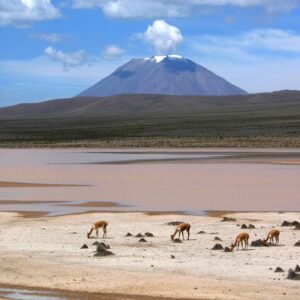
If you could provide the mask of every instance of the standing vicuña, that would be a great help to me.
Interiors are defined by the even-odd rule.
[[[262,242],[266,243],[269,239],[273,246],[274,245],[278,245],[279,243],[279,239],[280,231],[277,229],[272,229],[268,234],[266,239]],[[275,243],[274,241],[275,238]]]
[[[98,232],[99,228],[103,228],[103,238],[106,238],[107,230],[106,230],[108,223],[105,221],[99,221],[95,223],[94,223],[92,227],[91,226],[91,230],[87,233],[87,237],[89,240],[91,233],[92,235],[93,230],[96,230],[96,236],[98,239]]]
[[[188,239],[189,241],[190,233],[190,229],[191,225],[188,223],[183,223],[179,224],[176,228],[175,232],[172,236],[171,234],[171,240],[173,241],[176,234],[179,233],[179,237],[180,239],[180,235],[181,233],[184,241],[184,231],[187,231],[188,235]]]
[[[247,249],[248,247],[249,234],[247,233],[241,233],[237,235],[236,239],[234,244],[231,244],[231,251],[233,251],[233,250],[237,245],[237,250],[239,250],[240,243],[242,247],[242,251],[243,249]]]

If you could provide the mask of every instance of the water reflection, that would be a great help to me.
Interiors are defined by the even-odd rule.
[[[38,290],[14,289],[16,288],[0,288],[0,295],[1,295],[6,298],[4,299],[24,300],[60,300],[67,299],[67,298],[58,294],[54,292],[50,292]]]

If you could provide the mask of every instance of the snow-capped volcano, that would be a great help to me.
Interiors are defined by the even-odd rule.
[[[116,70],[112,74],[98,82],[93,86],[82,92],[79,96],[107,96],[119,94],[155,94],[178,95],[237,95],[246,94],[245,91],[237,87],[205,68],[188,59],[178,55],[173,54],[164,56],[156,56],[140,59],[133,59]]]

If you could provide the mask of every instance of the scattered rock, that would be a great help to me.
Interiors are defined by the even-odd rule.
[[[224,252],[232,252],[230,248],[229,247],[225,247],[224,250]]]
[[[248,227],[248,229],[255,229],[256,228],[253,224],[249,224]]]
[[[285,220],[286,221],[282,221],[284,222],[280,225],[284,227],[291,226],[292,226],[291,222],[289,222]]]
[[[293,245],[299,247],[300,247],[300,240],[298,241]]]
[[[295,221],[291,222],[285,220],[281,225],[282,226],[286,226],[284,227],[290,226],[294,226],[299,229],[300,229],[300,223],[299,221]]]
[[[293,269],[289,269],[288,272],[287,279],[296,280],[300,280],[300,274],[297,274]]]
[[[294,230],[300,230],[300,224],[298,224],[300,223],[296,224]]]
[[[138,234],[134,237],[139,238],[141,238],[145,236],[140,233]]]
[[[88,249],[88,246],[85,244],[83,244],[81,248],[82,249]]]
[[[207,232],[203,231],[200,231],[196,234],[205,234]]]
[[[142,238],[138,241],[141,242],[145,242],[143,243],[147,242],[147,240],[143,238]]]
[[[222,217],[224,218],[220,221],[223,222],[236,222],[236,219],[234,218],[226,217]]]
[[[171,255],[171,259],[175,259],[175,256],[173,255]]]
[[[96,252],[94,256],[105,256],[114,255],[114,253],[108,250],[107,250],[109,246],[110,245],[105,245],[104,243],[100,243],[97,247],[97,248]]]
[[[298,265],[296,265],[295,270],[295,272],[300,272],[300,266]]]
[[[125,236],[125,237],[129,237],[133,236],[129,231]]]
[[[285,271],[280,267],[276,267],[275,271],[273,272],[277,273],[281,273]]]
[[[99,245],[99,243],[100,242],[96,241],[91,244],[95,246]]]
[[[154,237],[154,235],[150,232],[146,232],[145,235],[147,237]]]
[[[262,239],[257,239],[259,240],[252,241],[251,244],[252,247],[262,247],[269,246],[272,244],[264,242]]]
[[[106,249],[110,249],[110,246],[102,242],[97,245],[100,245]]]
[[[246,224],[242,224],[241,227],[243,229],[247,229],[248,228]]]
[[[220,244],[215,244],[212,249],[213,250],[223,250],[224,249],[222,245]]]
[[[167,223],[167,225],[174,226],[176,226],[180,224],[185,223],[181,221],[175,221]]]
[[[176,238],[172,241],[175,243],[182,243],[182,240],[178,238]]]
[[[221,238],[220,238],[216,236],[214,239],[216,241],[222,241]]]

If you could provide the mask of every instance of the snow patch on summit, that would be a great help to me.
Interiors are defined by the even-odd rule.
[[[170,54],[172,55],[158,56],[154,56],[145,58],[144,60],[149,60],[157,62],[155,63],[159,63],[161,62],[166,58],[181,59],[183,59],[183,57],[175,54]]]

